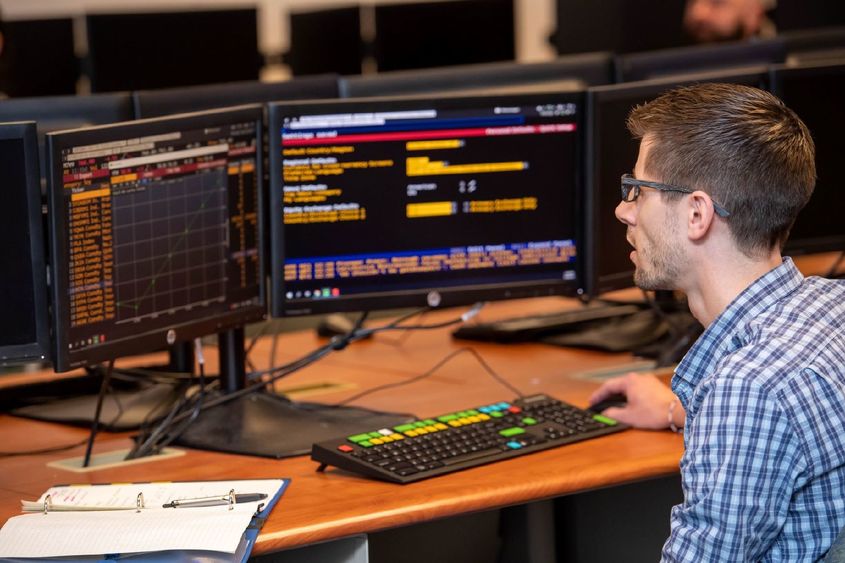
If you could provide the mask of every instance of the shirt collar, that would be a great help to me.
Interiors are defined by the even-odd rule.
[[[738,295],[707,328],[684,357],[676,369],[672,381],[672,389],[679,398],[683,406],[687,408],[689,399],[694,388],[724,356],[743,345],[737,337],[747,326],[750,321],[799,287],[803,281],[803,276],[789,257],[783,257],[783,263],[760,277]]]

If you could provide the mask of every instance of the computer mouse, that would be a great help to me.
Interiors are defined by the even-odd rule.
[[[330,314],[323,317],[319,322],[316,328],[317,334],[322,337],[331,338],[335,336],[344,336],[354,329],[356,323],[346,316],[341,314]]]
[[[587,410],[597,414],[601,413],[605,410],[612,407],[624,407],[627,403],[627,397],[623,394],[613,394],[598,402],[588,406]]]

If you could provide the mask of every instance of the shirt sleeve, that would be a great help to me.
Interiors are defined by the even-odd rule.
[[[755,383],[742,378],[718,378],[706,393],[693,420],[687,422],[685,452],[681,462],[685,502],[672,508],[670,536],[663,548],[663,561],[756,561],[768,552],[783,527],[795,483],[806,464],[790,422],[774,398]]]

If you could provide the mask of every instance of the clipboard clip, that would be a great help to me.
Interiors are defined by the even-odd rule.
[[[50,494],[47,494],[44,500],[43,507],[43,514],[46,515],[52,507],[52,498]]]
[[[136,498],[136,513],[140,513],[143,508],[145,508],[145,505],[143,492],[139,492]]]

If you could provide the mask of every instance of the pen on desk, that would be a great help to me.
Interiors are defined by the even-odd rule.
[[[230,499],[229,495],[216,496],[186,499],[179,499],[163,504],[163,508],[196,507],[200,507],[221,505],[230,504]],[[240,503],[255,502],[261,500],[266,499],[268,495],[264,493],[244,493],[244,494],[234,494],[234,503]]]

